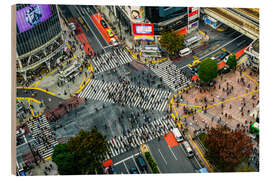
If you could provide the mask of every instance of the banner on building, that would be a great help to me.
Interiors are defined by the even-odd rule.
[[[134,40],[150,41],[154,41],[154,36],[148,35],[135,35],[134,38]]]

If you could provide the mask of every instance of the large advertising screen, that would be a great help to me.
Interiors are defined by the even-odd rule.
[[[152,24],[133,24],[133,31],[134,35],[154,35],[154,25]]]
[[[43,4],[33,4],[17,11],[16,14],[16,21],[18,28],[20,32],[21,33],[28,30],[32,28],[37,24],[46,20],[50,17],[51,17],[52,13],[49,5]]]

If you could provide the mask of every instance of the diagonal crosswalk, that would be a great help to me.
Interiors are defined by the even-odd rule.
[[[104,102],[113,103],[118,103],[130,107],[135,107],[142,108],[148,110],[165,111],[168,103],[169,98],[172,94],[171,92],[152,88],[139,87],[134,85],[129,84],[125,84],[113,82],[106,82],[99,80],[92,79],[89,83],[84,89],[83,91],[78,94],[78,97],[95,100]]]
[[[47,120],[45,115],[43,115],[39,117],[27,122],[27,126],[28,126],[32,134],[33,139],[35,139],[35,143],[38,150],[43,159],[47,158],[47,157],[51,156],[54,150],[54,146],[58,144],[54,135],[51,130],[50,126]]]
[[[176,125],[172,118],[166,118],[165,116],[155,121],[150,122],[152,123],[143,124],[143,126],[137,128],[130,131],[127,135],[114,138],[107,141],[107,146],[109,150],[109,153],[107,153],[105,159],[109,159],[120,154],[132,149],[133,148],[137,147],[154,139],[164,135],[171,131]]]
[[[92,59],[91,61],[94,66],[94,73],[98,74],[99,73],[113,69],[120,66],[121,65],[126,64],[133,61],[131,60],[133,60],[129,53],[125,50],[120,48],[116,48],[111,51],[105,53]]]
[[[166,61],[160,64],[152,64],[151,63],[150,68],[157,76],[161,77],[164,82],[165,83],[174,91],[176,91],[185,87],[191,83],[191,81],[187,79],[187,78],[185,75],[186,72],[188,67],[186,66],[179,68],[175,65],[170,62],[172,61]]]

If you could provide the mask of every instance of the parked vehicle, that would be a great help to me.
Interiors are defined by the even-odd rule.
[[[113,46],[117,46],[118,44],[117,40],[115,38],[111,38],[110,41]]]
[[[108,32],[109,37],[113,37],[114,36],[113,32],[109,29],[107,29],[107,34]]]
[[[131,168],[130,171],[131,174],[139,174],[139,172],[137,168]]]
[[[188,157],[190,158],[194,156],[192,149],[190,145],[187,141],[183,141],[183,145]]]
[[[177,142],[182,142],[184,140],[183,136],[179,130],[178,128],[173,128],[172,133],[173,133],[175,137]]]
[[[103,20],[100,21],[101,25],[105,28],[109,28],[108,27],[105,21]]]
[[[145,161],[143,157],[142,156],[138,156],[136,159],[141,170],[142,169],[143,170],[147,168],[146,162]]]

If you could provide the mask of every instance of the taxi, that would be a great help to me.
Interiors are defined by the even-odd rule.
[[[202,62],[199,60],[195,60],[190,64],[187,65],[191,68],[192,68],[200,64]]]
[[[106,30],[109,36],[109,37],[113,37],[114,36],[113,32],[109,29]]]

